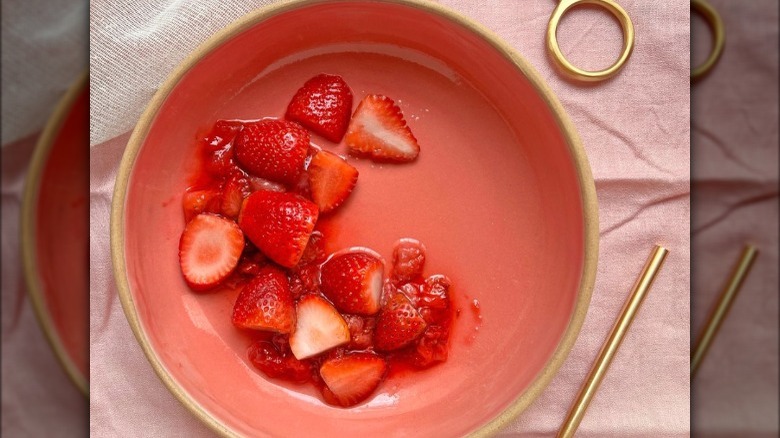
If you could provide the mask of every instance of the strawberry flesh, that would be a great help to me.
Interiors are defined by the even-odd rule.
[[[409,162],[416,159],[420,151],[420,146],[407,124],[400,109],[391,98],[381,95],[368,95],[359,104],[352,118],[345,139],[351,153],[358,156],[366,156],[376,161],[399,162]]]
[[[373,315],[379,311],[383,276],[383,264],[381,260],[374,256],[361,251],[354,251],[334,256],[322,265],[321,272],[321,286],[323,294],[333,302],[337,309],[346,313],[365,315]]]
[[[340,206],[347,198],[355,187],[358,177],[358,171],[342,158],[330,152],[322,150],[316,153],[312,158],[308,168],[309,186],[312,198],[322,213],[330,212]]]
[[[320,375],[326,386],[323,390],[323,394],[327,402],[344,407],[354,406],[368,398],[376,389],[383,379],[387,370],[387,365],[384,359],[374,353],[351,353],[324,361],[320,368]]]
[[[295,121],[314,132],[333,142],[340,142],[348,127],[353,101],[353,96],[349,87],[343,79],[339,76],[327,74],[320,74],[310,79],[296,92],[288,106],[285,117],[289,120]]]
[[[299,360],[314,356],[335,347],[348,343],[350,339],[350,334],[347,324],[335,308],[324,299],[317,295],[312,294],[303,296],[299,301],[297,307],[297,319],[295,329],[290,337],[290,347],[293,354]]]
[[[235,158],[240,166],[249,173],[255,176],[269,180],[286,184],[294,184],[303,170],[310,143],[309,133],[297,123],[281,120],[265,119],[260,121],[246,124],[238,134],[235,140]]]
[[[296,265],[303,254],[313,230],[318,217],[318,209],[315,204],[295,194],[266,191],[256,191],[245,199],[237,222],[249,240],[273,261],[284,267],[292,267]]]
[[[244,236],[239,227],[232,221],[210,213],[202,213],[193,218],[185,227],[180,239],[179,248],[179,256],[181,269],[185,280],[191,289],[198,291],[208,290],[215,287],[231,274],[236,267],[245,245]]]
[[[261,269],[256,277],[251,280],[246,284],[237,298],[233,308],[232,321],[235,326],[244,329],[264,330],[282,333],[290,333],[294,327],[295,317],[295,309],[288,278],[284,272],[277,268],[269,265]]]

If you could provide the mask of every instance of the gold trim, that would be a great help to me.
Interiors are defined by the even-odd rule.
[[[542,392],[563,363],[577,338],[589,305],[595,279],[597,265],[599,230],[597,201],[595,186],[584,149],[574,127],[557,98],[531,66],[515,52],[513,48],[484,26],[432,1],[426,0],[375,0],[384,3],[397,4],[422,10],[445,18],[473,32],[490,44],[516,67],[531,83],[551,109],[566,138],[581,185],[584,222],[584,262],[580,288],[571,320],[551,359],[525,392],[495,418],[471,434],[476,437],[493,435],[515,418]],[[240,436],[227,428],[196,402],[173,380],[152,348],[146,335],[142,330],[129,287],[124,256],[124,207],[129,178],[136,157],[158,110],[176,84],[200,59],[226,41],[259,22],[281,13],[297,8],[314,4],[326,3],[326,0],[285,0],[249,13],[218,32],[185,58],[160,87],[148,105],[130,137],[116,178],[110,226],[112,259],[119,296],[130,327],[159,378],[183,405],[214,431],[224,437]]]
[[[76,99],[88,85],[89,72],[85,71],[69,88],[57,105],[36,144],[25,181],[21,212],[21,247],[27,293],[38,321],[45,336],[61,365],[77,388],[88,398],[89,392],[87,377],[82,374],[68,355],[56,330],[44,302],[36,256],[36,209],[42,175],[50,151],[57,136]]]

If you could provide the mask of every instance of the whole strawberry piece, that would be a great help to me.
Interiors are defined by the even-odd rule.
[[[296,121],[314,132],[333,142],[340,142],[346,131],[349,123],[353,100],[352,92],[344,80],[339,76],[327,74],[320,74],[310,79],[296,92],[288,106],[285,117],[290,120]]]
[[[282,193],[262,190],[255,192],[245,199],[238,220],[238,224],[250,241],[262,251],[265,255],[278,264],[288,268],[296,265],[300,259],[311,235],[319,214],[317,206],[313,203],[297,195],[286,192]]]
[[[322,265],[320,282],[323,294],[333,302],[337,309],[345,313],[368,315],[372,315],[379,311],[384,269],[382,261],[373,255],[360,251],[356,251],[337,255],[331,258]]]
[[[327,386],[322,390],[327,402],[345,407],[352,406],[364,400],[375,391],[384,377],[387,369],[387,363],[380,357],[372,353],[349,353],[342,356],[329,359],[323,362],[320,368],[320,375]]]
[[[374,339],[376,350],[387,351],[399,349],[409,344],[417,339],[426,329],[426,322],[406,296],[401,293],[396,293],[382,309],[378,317]]]
[[[199,291],[210,289],[218,285],[233,272],[244,249],[245,243],[243,234],[235,222],[210,213],[203,213],[194,217],[185,227],[180,239],[179,248],[179,256],[181,269],[185,280],[191,289]]]
[[[296,325],[289,341],[290,348],[294,356],[300,360],[314,356],[332,348],[348,343],[350,339],[350,331],[345,321],[335,308],[323,298],[315,294],[308,294],[299,300],[296,310]]]
[[[346,141],[351,153],[360,156],[367,156],[376,161],[399,162],[407,162],[415,160],[420,151],[420,147],[406,122],[400,109],[391,98],[381,95],[368,95],[359,104],[351,120],[346,137]]]
[[[350,194],[356,184],[358,176],[358,171],[339,156],[321,149],[312,157],[308,169],[309,184],[312,198],[319,208],[321,213],[325,213],[333,210],[340,206]]]
[[[262,268],[258,274],[246,284],[238,296],[234,305],[232,316],[232,323],[239,328],[270,331],[281,333],[290,333],[294,327],[295,319],[295,309],[293,299],[291,295],[289,282],[286,274],[276,267],[268,265]]]
[[[265,119],[257,122],[246,124],[237,136],[234,143],[235,157],[241,167],[251,174],[262,178],[287,184],[294,184],[303,170],[305,160],[310,143],[309,133],[297,123],[281,120]]]

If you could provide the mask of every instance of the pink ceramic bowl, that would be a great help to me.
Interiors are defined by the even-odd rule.
[[[117,178],[111,228],[115,272],[125,313],[143,350],[165,385],[195,415],[223,436],[370,436],[439,436],[486,435],[498,430],[528,406],[555,374],[575,341],[589,303],[596,268],[598,229],[595,189],[585,155],[572,126],[556,98],[527,63],[487,29],[432,2],[394,1],[288,1],[251,13],[207,41],[172,74],[153,99],[131,137]],[[453,299],[462,311],[455,323],[448,361],[427,371],[390,377],[368,401],[349,410],[328,406],[310,386],[285,385],[267,378],[247,361],[248,338],[230,325],[234,293],[195,294],[186,287],[178,266],[177,245],[184,224],[180,201],[196,163],[194,149],[197,136],[221,118],[248,119],[282,115],[292,95],[306,79],[323,72],[341,75],[353,89],[356,103],[368,93],[383,93],[397,100],[423,150],[413,165],[393,166],[352,159],[361,177],[348,203],[327,221],[336,247],[367,246],[389,258],[394,240],[414,236],[428,247],[427,273],[446,273],[454,282]],[[343,155],[346,149],[314,136],[312,142]],[[481,321],[470,306],[475,298],[481,305]]]
[[[55,109],[37,143],[26,178],[21,221],[21,245],[28,295],[42,329],[64,369],[71,379],[84,394],[88,394],[89,352],[88,347],[88,233],[88,165],[89,101],[88,74],[84,73],[71,87]]]

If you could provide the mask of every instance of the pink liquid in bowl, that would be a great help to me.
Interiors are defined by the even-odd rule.
[[[530,82],[485,40],[443,17],[400,4],[328,2],[292,9],[254,25],[211,52],[183,76],[159,109],[135,161],[125,202],[124,251],[130,291],[143,335],[168,376],[224,432],[255,436],[304,436],[316,430],[318,436],[384,435],[389,436],[455,436],[467,434],[498,415],[524,392],[549,361],[570,322],[581,279],[584,260],[584,221],[579,179],[566,140],[552,111]],[[401,237],[415,237],[427,246],[426,274],[442,273],[453,279],[455,304],[463,311],[454,324],[448,361],[423,372],[399,374],[388,379],[366,403],[347,410],[326,405],[313,387],[284,384],[267,378],[251,366],[246,357],[247,337],[231,326],[230,315],[236,293],[195,294],[182,282],[177,253],[179,237],[184,225],[180,198],[197,166],[196,137],[219,119],[252,119],[282,116],[293,93],[310,77],[323,72],[342,75],[355,93],[355,106],[364,95],[377,92],[396,99],[421,146],[421,156],[413,164],[393,165],[349,158],[361,173],[356,188],[347,202],[334,215],[322,219],[333,247],[367,246],[390,259],[393,243]],[[313,136],[314,144],[345,155],[346,148]],[[480,302],[481,326],[470,308],[474,299]]]

